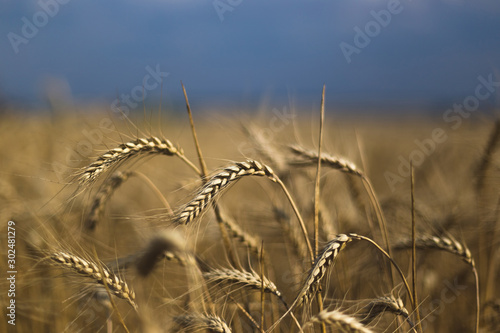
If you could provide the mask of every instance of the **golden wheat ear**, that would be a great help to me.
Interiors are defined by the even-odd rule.
[[[373,331],[358,321],[356,318],[343,313],[337,310],[330,311],[322,311],[316,315],[312,317],[309,323],[310,324],[314,323],[325,324],[330,327],[335,328],[342,332],[363,333],[372,333]]]
[[[214,315],[195,313],[190,313],[185,315],[175,317],[174,320],[178,326],[179,329],[184,329],[188,330],[192,332],[196,332],[205,330],[212,333],[231,333],[232,331],[224,320],[219,317]]]
[[[320,158],[322,163],[330,168],[332,168],[348,174],[351,174],[360,177],[364,177],[364,175],[357,167],[354,163],[344,158],[331,155],[326,153],[322,153]],[[318,159],[318,153],[314,151],[310,150],[298,145],[289,145],[289,148],[292,153],[302,158],[302,160],[293,160],[289,161],[289,164],[298,166],[303,165],[309,165],[313,163],[317,163]]]
[[[150,137],[148,138],[139,138],[135,140],[124,143],[108,151],[97,158],[94,162],[80,170],[77,175],[80,185],[86,187],[90,186],[103,174],[110,169],[115,168],[124,163],[125,161],[142,156],[149,155],[156,155],[177,156],[189,166],[199,173],[198,168],[191,163],[184,155],[183,150],[174,146],[169,140],[163,139],[156,137]]]
[[[213,199],[224,190],[243,177],[248,176],[265,176],[275,182],[277,179],[272,169],[265,165],[253,160],[248,160],[245,162],[238,162],[225,168],[220,172],[211,177],[203,186],[195,198],[185,205],[178,215],[175,221],[179,224],[187,224],[195,219],[199,216]]]
[[[271,332],[281,321],[297,307],[306,302],[312,299],[317,286],[323,278],[326,272],[340,252],[345,247],[348,242],[352,241],[351,237],[344,234],[340,234],[328,243],[317,256],[311,269],[299,292],[286,312],[269,328],[267,332]]]
[[[125,300],[135,309],[137,309],[137,305],[135,302],[135,292],[128,286],[127,282],[117,275],[112,272],[108,267],[101,263],[102,272],[99,268],[98,264],[68,252],[61,251],[53,253],[49,256],[50,260],[57,265],[80,275],[80,276],[88,278],[101,285],[107,286],[112,294],[115,296]]]
[[[452,237],[440,236],[424,236],[419,237],[415,239],[415,244],[417,248],[422,249],[432,249],[445,251],[453,254],[461,258],[465,262],[470,265],[474,265],[472,256],[470,251],[466,245],[462,244]],[[399,242],[394,245],[394,248],[398,250],[405,249],[410,249],[412,245],[412,240],[408,239]]]
[[[261,277],[253,271],[252,272],[226,268],[220,269],[210,269],[203,273],[203,277],[209,282],[224,283],[231,285],[236,285],[255,290],[263,290],[268,293],[273,294],[281,300],[285,305],[281,292],[277,289],[276,285],[265,276]]]
[[[411,329],[414,330],[415,328],[414,323],[411,321],[410,316],[408,311],[405,307],[403,302],[401,298],[396,298],[392,295],[388,296],[383,296],[372,300],[364,307],[363,312],[363,317],[360,321],[363,325],[367,325],[379,316],[386,312],[394,313],[394,315],[403,317],[409,324]]]
[[[84,225],[85,229],[93,231],[96,227],[100,219],[103,214],[106,204],[114,192],[119,187],[130,177],[131,173],[118,171],[113,174],[104,182],[99,190],[96,194],[93,201],[89,212],[85,220]]]

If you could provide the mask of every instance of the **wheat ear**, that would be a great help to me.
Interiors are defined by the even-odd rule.
[[[341,250],[345,248],[346,244],[352,240],[352,238],[344,234],[340,234],[330,241],[327,244],[318,255],[312,268],[300,291],[296,297],[295,306],[299,306],[302,302],[306,302],[312,298],[315,288],[322,280],[327,270],[331,265]]]
[[[112,168],[116,167],[131,158],[148,154],[158,154],[170,156],[177,156],[192,168],[199,173],[198,168],[191,163],[184,155],[182,149],[177,148],[168,140],[155,137],[148,138],[139,138],[135,140],[124,143],[119,146],[108,151],[100,156],[93,163],[79,171],[78,178],[80,185],[88,186],[95,182],[101,174]]]
[[[197,332],[201,330],[206,330],[212,333],[230,333],[232,332],[226,322],[219,317],[214,315],[194,313],[189,314],[175,317],[174,320],[180,328],[187,329],[193,332]]]
[[[445,251],[453,254],[459,257],[470,266],[475,279],[476,299],[476,317],[475,332],[479,332],[480,310],[479,281],[478,272],[470,251],[466,245],[462,244],[452,237],[439,236],[441,237],[433,236],[425,236],[415,239],[415,246],[420,249],[435,249]],[[406,249],[411,247],[411,240],[407,240],[396,244],[395,249]]]
[[[89,230],[94,230],[103,212],[105,207],[108,200],[117,188],[131,176],[132,172],[124,172],[118,171],[112,175],[104,182],[99,190],[95,196],[91,207],[84,224],[84,227]]]
[[[239,242],[248,247],[249,250],[255,254],[258,254],[261,241],[255,236],[243,230],[236,222],[229,218],[221,215],[221,221],[226,227],[229,232],[229,234]]]
[[[224,190],[230,185],[245,176],[265,176],[276,183],[277,179],[271,168],[256,161],[252,160],[248,160],[245,162],[239,162],[225,168],[220,172],[211,177],[201,189],[196,197],[183,207],[182,211],[177,215],[176,222],[180,224],[187,224],[195,219],[203,211],[216,195],[220,194]]]
[[[297,295],[294,301],[286,312],[269,328],[268,332],[270,332],[278,325],[280,321],[298,306],[310,300],[314,294],[315,288],[321,281],[329,267],[342,249],[345,248],[346,244],[353,240],[350,236],[343,234],[339,234],[332,240],[326,244],[326,245],[318,255],[315,260],[313,265],[301,289]]]
[[[203,273],[204,278],[209,282],[228,283],[228,284],[237,285],[248,288],[257,290],[261,290],[262,286],[263,286],[265,292],[276,295],[284,304],[281,292],[277,289],[276,285],[265,276],[262,278],[254,272],[243,271],[235,269],[230,269],[225,268],[221,269],[211,269],[208,271]]]
[[[92,279],[96,282],[102,285],[107,285],[107,286],[112,294],[127,301],[136,310],[137,306],[135,302],[135,294],[133,290],[129,288],[127,283],[123,279],[116,275],[107,267],[101,263],[102,269],[102,274],[97,264],[89,260],[84,259],[71,253],[60,251],[62,252],[57,252],[50,255],[50,259],[57,264],[78,274]]]
[[[360,177],[364,177],[364,173],[357,168],[355,164],[345,159],[345,158],[333,156],[325,153],[321,153],[321,161],[324,165],[342,172],[354,175]],[[298,165],[316,163],[318,162],[318,152],[306,149],[298,145],[290,145],[289,147],[292,152],[293,153],[305,159],[307,161],[300,160],[296,160],[288,162],[293,165]]]
[[[361,323],[355,318],[336,310],[331,311],[322,311],[316,315],[311,318],[310,323],[323,323],[328,325],[337,327],[340,331],[345,332],[349,332],[356,333],[354,332],[365,333],[369,333],[374,332],[365,326]]]
[[[326,271],[333,261],[338,255],[341,250],[345,247],[347,243],[353,240],[362,240],[368,242],[377,248],[391,263],[396,269],[404,284],[414,309],[415,306],[410,287],[404,275],[399,267],[388,253],[383,250],[376,242],[367,237],[352,233],[348,234],[349,235],[343,234],[337,235],[334,239],[328,242],[316,259],[302,287],[291,306],[289,308],[281,317],[277,322],[272,325],[268,332],[272,331],[283,318],[291,312],[294,308],[311,299],[315,288],[325,275]]]
[[[471,255],[471,253],[467,246],[463,245],[455,239],[451,237],[439,236],[441,237],[433,236],[422,236],[415,239],[415,246],[420,249],[436,249],[445,251],[451,253],[460,257],[464,261],[468,264],[472,266],[474,265],[474,261]],[[411,239],[408,239],[395,244],[394,248],[399,250],[400,249],[411,249],[412,245]]]
[[[283,183],[269,166],[260,163],[254,160],[248,160],[244,162],[237,162],[223,169],[208,180],[201,188],[195,198],[186,204],[177,215],[174,221],[179,224],[187,224],[197,218],[214,199],[218,195],[219,195],[232,184],[245,176],[259,176],[266,177],[280,186],[287,197],[299,221],[301,228],[312,262],[314,261],[313,251],[308,236],[307,229],[295,203],[290,194]]]
[[[304,161],[291,161],[290,164],[295,165],[310,165],[318,163],[319,159],[327,167],[339,170],[344,173],[356,176],[361,178],[364,187],[370,199],[371,204],[377,217],[379,227],[385,246],[390,257],[392,257],[391,253],[391,249],[388,236],[387,225],[379,202],[376,195],[373,187],[369,179],[362,171],[357,168],[355,164],[343,158],[334,156],[324,153],[319,154],[314,151],[306,149],[297,145],[293,145],[289,147],[293,153],[304,158]],[[394,288],[394,282],[392,272],[392,266],[388,266],[388,274],[392,285]]]
[[[314,262],[314,253],[310,243],[307,230],[304,222],[292,197],[284,184],[269,166],[260,163],[254,160],[248,160],[244,162],[237,162],[225,168],[220,172],[211,177],[201,188],[195,198],[186,204],[176,215],[174,221],[178,224],[185,225],[192,221],[202,213],[210,203],[213,203],[214,198],[219,195],[232,184],[245,176],[259,176],[266,177],[279,185],[286,196],[299,222],[308,250],[311,262]],[[218,216],[220,215],[220,210],[216,208],[215,211]]]
[[[364,325],[366,325],[373,321],[376,317],[382,314],[387,311],[392,313],[397,316],[402,316],[409,324],[412,330],[414,330],[414,325],[410,318],[408,310],[404,306],[403,302],[400,297],[396,298],[392,296],[385,296],[379,297],[370,301],[365,307],[364,317],[360,322]]]

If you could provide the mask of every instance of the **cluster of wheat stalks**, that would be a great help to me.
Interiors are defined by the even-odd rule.
[[[77,206],[74,201],[82,197],[84,216],[76,228],[69,228],[66,240],[57,231],[74,207],[61,214],[44,241],[28,240],[27,247],[37,262],[33,269],[84,288],[69,288],[75,292],[63,302],[74,309],[74,319],[56,328],[63,331],[278,332],[374,332],[379,331],[420,332],[456,328],[468,331],[495,330],[500,314],[494,288],[498,285],[497,261],[498,217],[491,218],[481,204],[488,191],[488,183],[500,130],[497,122],[470,178],[477,212],[475,223],[485,223],[475,230],[459,224],[456,209],[448,215],[450,221],[428,222],[414,189],[419,179],[412,176],[404,210],[393,208],[398,204],[380,200],[367,173],[354,163],[322,148],[322,124],[320,130],[319,149],[309,149],[300,145],[279,146],[267,140],[252,126],[245,127],[245,133],[255,146],[256,158],[232,162],[212,171],[208,171],[187,102],[198,163],[193,162],[181,149],[170,141],[156,136],[139,136],[113,147],[79,170],[74,178],[78,188],[66,203]],[[164,208],[144,216],[130,216],[133,227],[125,231],[108,219],[106,206],[113,197],[120,196],[120,187],[136,177],[151,189]],[[175,205],[146,174],[130,170],[130,164],[159,155],[180,160],[198,181],[190,177],[189,185],[182,187],[184,200]],[[238,192],[235,183],[255,176],[268,181],[245,182],[246,190]],[[257,185],[267,198],[248,194]],[[404,221],[393,215],[385,215],[387,211],[408,214]],[[349,206],[357,214],[343,215],[341,205]],[[234,212],[225,198],[242,203]],[[442,271],[446,284],[439,283],[436,273]],[[466,242],[472,242],[477,250],[471,251]],[[38,321],[32,309],[29,320]],[[457,291],[446,286],[458,284]],[[465,262],[462,267],[453,256]],[[46,283],[34,278],[31,283]],[[171,177],[167,174],[163,176],[167,183]],[[437,256],[432,252],[442,252],[444,256]]]

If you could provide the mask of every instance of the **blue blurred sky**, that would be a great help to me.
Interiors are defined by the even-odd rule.
[[[478,75],[486,76],[496,72],[500,82],[500,1],[473,0],[400,0],[364,0],[306,1],[220,0],[198,1],[194,0],[92,1],[64,0],[54,8],[55,0],[28,1],[0,0],[0,97],[19,103],[43,103],[45,91],[54,78],[66,81],[72,96],[78,101],[90,102],[97,99],[109,104],[120,94],[130,94],[134,87],[143,85],[148,66],[169,73],[163,84],[163,98],[174,100],[181,99],[180,79],[184,82],[193,101],[207,105],[226,104],[244,107],[268,97],[277,101],[286,101],[290,96],[301,104],[306,105],[319,99],[322,86],[326,82],[329,105],[350,106],[408,106],[418,108],[439,108],[474,93]],[[340,47],[342,42],[355,46],[356,26],[364,31],[367,25],[372,29],[370,43],[351,55],[349,64]],[[371,11],[387,13],[389,8],[395,9],[385,27],[376,21]],[[147,102],[155,102],[161,89],[157,87],[147,91]],[[25,25],[39,25],[35,34]],[[493,96],[488,102],[492,105],[497,102]],[[58,11],[52,17],[47,11]]]

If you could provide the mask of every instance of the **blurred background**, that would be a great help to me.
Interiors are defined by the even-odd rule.
[[[405,113],[417,111],[440,115],[455,102],[459,103],[474,92],[479,76],[500,82],[500,1],[433,0],[281,1],[215,0],[201,1],[187,0],[101,1],[49,0],[1,0],[0,25],[0,97],[2,108],[29,109],[47,108],[53,100],[63,100],[73,105],[98,104],[109,108],[120,107],[142,111],[142,100],[147,105],[158,106],[161,95],[164,104],[184,112],[181,79],[187,87],[190,99],[198,109],[211,110],[253,109],[264,103],[283,105],[290,103],[308,109],[319,102],[322,85],[327,84],[328,106],[339,111]],[[483,111],[499,104],[495,93],[480,104]]]
[[[17,326],[9,328],[6,320],[0,321],[0,332],[103,332],[109,322],[120,328],[119,320],[108,321],[104,310],[95,310],[80,281],[54,272],[39,259],[54,251],[82,253],[113,263],[132,254],[140,254],[147,239],[165,228],[166,216],[154,216],[169,204],[176,213],[199,191],[200,178],[177,157],[156,156],[160,151],[133,144],[139,138],[159,137],[168,139],[196,164],[198,160],[180,81],[186,85],[200,143],[210,173],[227,164],[249,158],[268,164],[284,179],[312,231],[316,166],[307,169],[289,150],[289,143],[317,152],[321,90],[326,85],[325,131],[321,151],[345,158],[365,173],[363,180],[322,166],[321,189],[321,242],[331,240],[333,234],[353,232],[383,240],[376,227],[384,211],[391,244],[410,238],[414,196],[418,235],[439,235],[460,241],[451,252],[468,246],[477,262],[480,280],[481,328],[488,332],[500,331],[500,218],[500,174],[500,1],[490,0],[125,0],[0,0],[0,143],[0,221],[15,221],[18,232]],[[294,218],[280,189],[264,179],[247,179],[218,201],[230,219],[241,224],[241,229],[262,238],[286,300],[293,300],[309,267],[301,263],[307,255],[293,253],[297,243],[287,215]],[[470,332],[475,322],[476,291],[470,268],[446,253],[419,255],[418,295],[426,332]],[[143,280],[132,268],[123,274],[136,290],[140,310],[137,315],[124,301],[118,304],[131,331],[148,326],[175,330],[172,317],[186,312],[185,305],[202,298],[186,291],[192,290],[181,266],[163,263],[155,275]],[[351,313],[360,312],[362,302],[396,291],[380,272],[379,262],[362,247],[341,260],[325,288],[325,308],[342,304]],[[213,267],[227,267],[218,225],[207,211],[204,223],[195,226],[196,237],[186,237],[200,256],[213,260]],[[113,194],[99,195],[114,171],[129,172],[130,180]],[[94,186],[78,185],[77,177],[98,165],[110,165]],[[237,310],[223,293],[216,312],[238,327]],[[98,198],[105,198],[96,232],[82,228]],[[395,258],[405,272],[410,272],[409,252],[401,251]],[[261,265],[238,246],[238,260],[256,268]],[[392,316],[376,322],[382,332],[390,331]],[[246,306],[256,318],[261,318],[260,302]],[[410,160],[415,168],[413,191],[411,185]],[[1,293],[0,302],[6,310],[7,292]],[[7,235],[7,223],[0,223],[0,234]],[[7,290],[7,279],[0,279],[0,290]],[[0,260],[0,270],[7,271],[7,260]],[[7,250],[0,238],[0,254]]]

